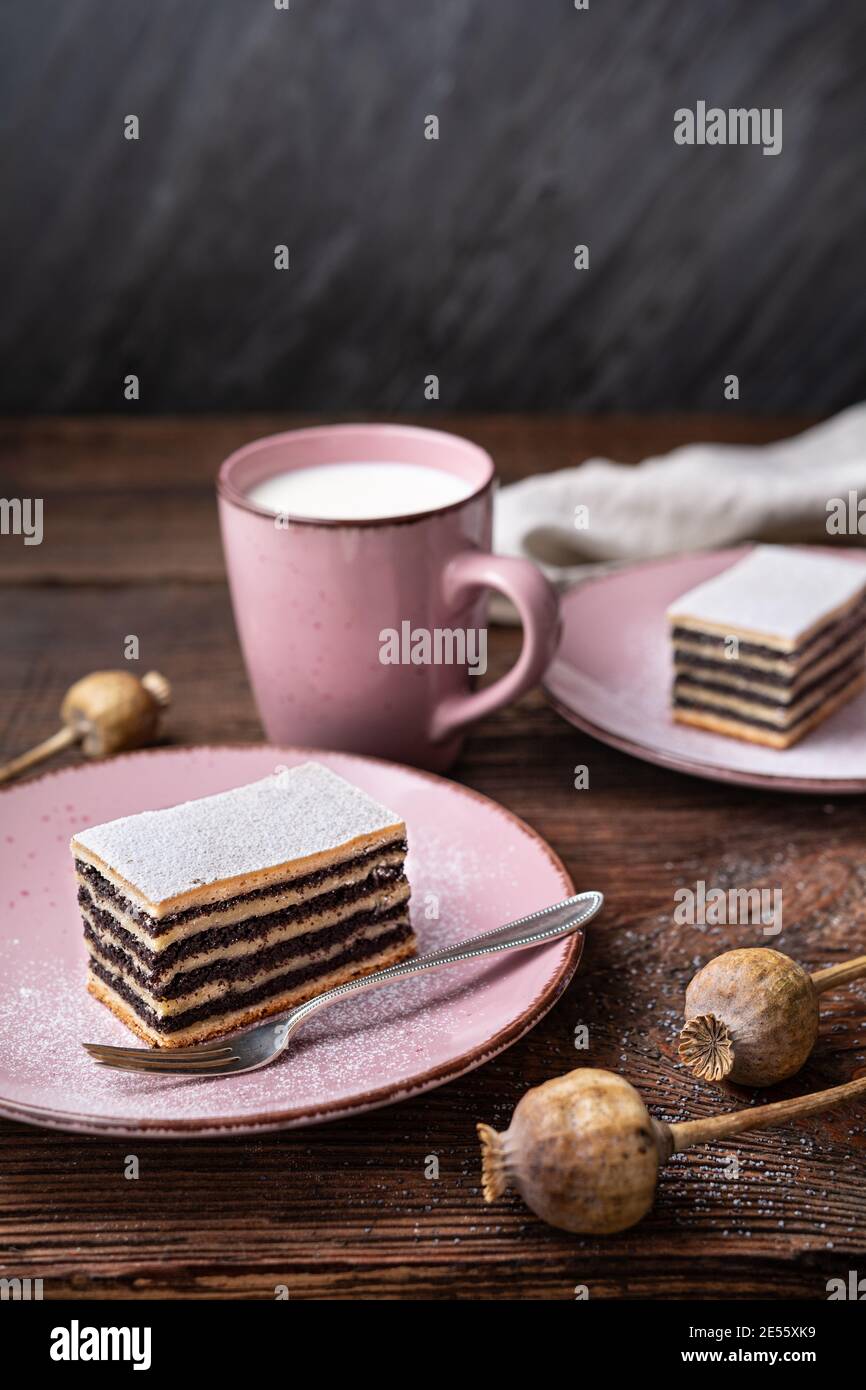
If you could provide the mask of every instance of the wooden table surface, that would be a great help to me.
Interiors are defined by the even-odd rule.
[[[581,970],[559,1003],[528,1037],[480,1070],[427,1095],[353,1120],[262,1138],[182,1143],[101,1141],[0,1122],[0,1266],[44,1280],[45,1297],[272,1298],[279,1283],[295,1298],[573,1298],[580,1284],[595,1298],[826,1298],[826,1279],[862,1265],[866,1249],[866,1115],[855,1107],[679,1156],[662,1172],[655,1211],[634,1230],[606,1240],[568,1237],[536,1221],[514,1194],[487,1208],[480,1197],[476,1120],[503,1126],[525,1089],[582,1063],[615,1069],[641,1088],[653,1112],[669,1120],[712,1114],[750,1096],[693,1083],[676,1060],[675,1041],[686,982],[697,965],[727,946],[759,943],[751,927],[682,928],[672,922],[675,889],[696,884],[783,887],[785,928],[779,945],[812,969],[866,950],[866,812],[861,798],[818,799],[768,794],[691,779],[629,758],[572,729],[535,692],[476,728],[453,775],[525,817],[561,855],[579,886],[603,889],[608,907],[589,935]],[[0,495],[45,498],[45,540],[39,547],[0,537],[0,757],[10,757],[54,730],[60,696],[71,681],[93,668],[123,665],[122,639],[139,634],[142,667],[163,669],[176,689],[166,735],[177,744],[261,739],[234,632],[220,553],[212,481],[219,460],[236,444],[294,421],[249,417],[175,420],[37,420],[3,424]],[[720,418],[579,419],[468,417],[444,422],[491,448],[506,479],[600,453],[630,461],[699,437],[760,442],[792,432],[798,422]],[[772,1094],[785,1097],[842,1081],[865,1064],[862,983],[824,997],[820,1043],[802,1074]],[[493,676],[514,658],[516,634],[493,633]],[[133,1149],[141,1160],[140,1180],[123,1179],[124,1156]],[[573,768],[590,768],[590,790],[573,790]],[[589,1050],[574,1050],[577,1025],[589,1026]],[[439,1155],[439,1180],[425,1178],[425,1157]],[[738,1179],[725,1178],[733,1154],[741,1165]]]

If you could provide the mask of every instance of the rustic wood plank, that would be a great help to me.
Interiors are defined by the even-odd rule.
[[[43,498],[45,537],[41,546],[25,546],[19,537],[0,537],[0,580],[26,584],[120,584],[224,582],[214,488],[219,463],[235,448],[262,435],[324,422],[324,416],[255,416],[144,420],[122,415],[105,419],[0,421],[0,496]],[[465,434],[490,451],[504,480],[574,464],[600,454],[628,463],[700,438],[739,442],[766,442],[796,433],[809,421],[799,416],[753,423],[731,415],[655,418],[651,425],[637,417],[454,416],[431,409],[428,413],[396,419]]]
[[[559,719],[537,691],[476,729],[454,776],[505,803],[547,837],[580,885],[600,887],[607,895],[606,914],[591,930],[581,971],[558,1005],[527,1038],[483,1068],[429,1095],[365,1116],[312,1130],[245,1140],[175,1144],[87,1139],[0,1122],[0,1267],[44,1278],[46,1297],[270,1298],[280,1282],[297,1298],[574,1298],[575,1285],[587,1284],[591,1297],[825,1298],[827,1277],[846,1274],[866,1249],[866,1114],[855,1108],[678,1156],[664,1172],[654,1212],[634,1230],[607,1240],[572,1238],[542,1226],[512,1194],[491,1208],[481,1202],[475,1120],[503,1126],[524,1089],[583,1062],[620,1071],[642,1090],[654,1112],[672,1121],[748,1101],[750,1092],[713,1092],[687,1078],[674,1054],[684,988],[693,968],[720,949],[756,941],[749,927],[673,927],[674,890],[689,884],[778,884],[784,890],[785,928],[780,945],[812,968],[864,951],[864,806],[859,797],[823,802],[711,784],[647,765],[602,746]],[[55,543],[64,550],[56,587],[41,580],[18,588],[0,614],[0,756],[10,755],[50,732],[65,685],[89,668],[119,663],[125,633],[140,635],[142,663],[166,670],[176,689],[165,737],[172,742],[255,741],[260,735],[235,638],[209,503],[211,460],[265,423],[245,421],[124,423],[73,421],[4,426],[4,447],[63,489],[73,479],[97,499],[105,485],[138,508],[121,507],[106,587],[75,576],[79,516],[62,511]],[[690,435],[689,422],[478,421],[470,431],[494,445],[510,469],[583,450],[639,456]],[[820,1044],[802,1074],[772,1094],[792,1095],[846,1079],[866,1064],[863,981],[824,998]],[[158,577],[116,576],[128,535],[158,529],[174,476],[190,478],[189,543],[207,564],[178,578],[172,558]],[[491,676],[512,661],[519,636],[508,630],[493,634]],[[141,1179],[125,1181],[122,1160],[131,1150],[141,1158]],[[590,791],[573,790],[575,765],[590,767]],[[424,1178],[425,1157],[439,1155],[440,1179]],[[754,438],[787,432],[789,421],[753,430]],[[573,1047],[578,1023],[589,1028],[588,1051]],[[723,1175],[732,1153],[742,1164],[737,1181]]]

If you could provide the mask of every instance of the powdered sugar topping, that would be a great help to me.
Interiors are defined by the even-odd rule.
[[[361,837],[401,824],[401,817],[320,763],[308,762],[230,791],[155,811],[146,811],[78,832],[75,841],[110,867],[152,904],[159,904],[206,885],[338,849]]]
[[[730,568],[692,589],[667,607],[668,619],[689,619],[729,630],[776,637],[793,645],[823,620],[849,604],[866,591],[866,576],[862,566],[845,559],[781,546],[758,546]]]

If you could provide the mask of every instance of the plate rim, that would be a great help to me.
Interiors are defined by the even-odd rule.
[[[751,772],[667,751],[628,737],[597,723],[568,705],[550,688],[547,673],[541,681],[544,695],[554,710],[569,723],[605,744],[645,762],[703,780],[767,791],[809,795],[857,795],[866,792],[866,778],[811,778],[782,773]],[[676,564],[680,560],[728,555],[735,559],[749,552],[758,542],[697,551],[689,551],[676,555],[650,557],[619,568],[608,573],[591,576],[571,586],[561,597],[560,604],[565,628],[565,605],[568,599],[589,588],[601,585],[634,571]],[[831,551],[833,547],[801,545],[801,549]],[[859,547],[846,547],[849,552],[858,552]]]
[[[469,1073],[509,1048],[525,1036],[557,1003],[575,975],[582,956],[586,929],[581,928],[565,941],[565,955],[545,986],[516,1018],[485,1041],[456,1058],[408,1078],[404,1084],[388,1084],[330,1104],[259,1112],[244,1117],[216,1116],[203,1123],[194,1119],[136,1120],[121,1116],[104,1118],[81,1111],[64,1111],[54,1107],[29,1106],[18,1100],[0,1096],[0,1117],[53,1130],[109,1137],[165,1139],[225,1138],[311,1126],[381,1108],[429,1091]],[[134,750],[102,759],[50,770],[0,790],[0,805],[5,797],[48,780],[125,761],[156,756],[213,752],[265,752],[316,757],[333,756],[397,770],[447,787],[498,812],[541,849],[561,879],[565,897],[575,894],[575,885],[563,861],[538,831],[500,802],[452,778],[379,757],[327,749],[265,743],[230,742],[197,744],[171,744]]]

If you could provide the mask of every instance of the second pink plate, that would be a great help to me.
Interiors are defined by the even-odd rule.
[[[643,759],[700,777],[778,790],[825,794],[852,793],[866,791],[866,692],[861,694],[792,748],[782,751],[745,743],[672,722],[670,714],[671,658],[665,611],[671,601],[699,583],[718,574],[748,552],[743,548],[693,554],[640,564],[572,588],[563,601],[563,635],[560,648],[545,677],[545,690],[562,716],[600,740]],[[842,556],[853,564],[866,564],[863,552],[845,551]]]
[[[413,923],[423,952],[460,941],[557,901],[574,891],[559,859],[529,827],[495,803],[455,783],[393,764],[345,755],[265,747],[152,750],[60,771],[0,793],[0,1115],[37,1124],[103,1134],[160,1137],[254,1132],[311,1123],[363,1110],[427,1090],[478,1066],[523,1036],[558,999],[581,957],[582,934],[546,946],[436,971],[341,1002],[313,1017],[278,1063],[238,1077],[203,1080],[124,1073],[97,1067],[84,1052],[81,1042],[136,1043],[122,1025],[85,992],[85,954],[68,842],[76,828],[222,791],[314,756],[399,812],[407,822]]]

